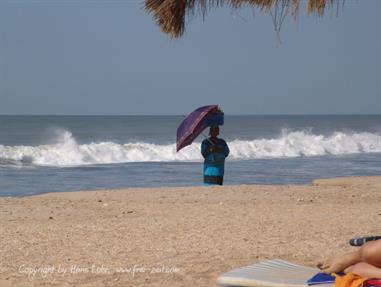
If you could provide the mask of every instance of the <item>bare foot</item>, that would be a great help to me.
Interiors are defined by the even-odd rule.
[[[353,252],[355,253],[350,253],[340,256],[336,256],[327,260],[318,263],[316,267],[320,268],[323,273],[328,273],[326,274],[341,272],[345,270],[348,267],[358,262],[359,262],[358,256],[358,252]]]
[[[327,273],[328,274],[340,272],[344,270],[347,267],[345,263],[343,262],[341,257],[335,257],[324,261],[319,262],[317,265],[317,266],[323,273]]]

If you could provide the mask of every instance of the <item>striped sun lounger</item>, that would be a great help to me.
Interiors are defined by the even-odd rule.
[[[279,259],[275,259],[231,270],[218,278],[218,283],[220,286],[224,286],[267,287],[306,287],[309,279],[321,271],[317,268],[313,268],[295,264]],[[332,286],[332,282],[328,284],[320,284],[317,286],[325,287]]]

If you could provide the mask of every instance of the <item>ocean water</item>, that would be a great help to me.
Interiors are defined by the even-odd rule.
[[[200,152],[200,143],[205,135],[201,135],[192,145],[185,148],[178,153],[175,152],[176,130],[183,118],[182,116],[0,116],[0,196],[22,196],[48,192],[137,187],[182,186],[202,186],[202,158]],[[381,116],[227,116],[220,136],[227,141],[231,152],[226,163],[225,184],[306,184],[317,178],[328,178],[340,176],[381,175]]]

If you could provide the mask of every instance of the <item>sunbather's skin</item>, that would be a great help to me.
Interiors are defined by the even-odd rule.
[[[317,266],[321,269],[321,271],[328,274],[333,273],[344,271],[344,273],[353,273],[365,278],[381,278],[381,240],[375,240],[377,241],[368,242],[363,245],[357,251],[334,257],[330,259],[323,262],[319,262]]]

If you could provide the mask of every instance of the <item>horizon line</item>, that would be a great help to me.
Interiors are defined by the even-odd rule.
[[[84,116],[82,117],[90,116],[88,117],[95,116],[105,116],[109,117],[128,116],[185,116],[188,114],[0,114],[0,116]],[[227,116],[381,116],[381,113],[377,114],[371,113],[367,114],[363,113],[329,113],[325,114],[321,113],[306,114],[298,113],[272,114],[273,113],[265,114],[225,114]]]

